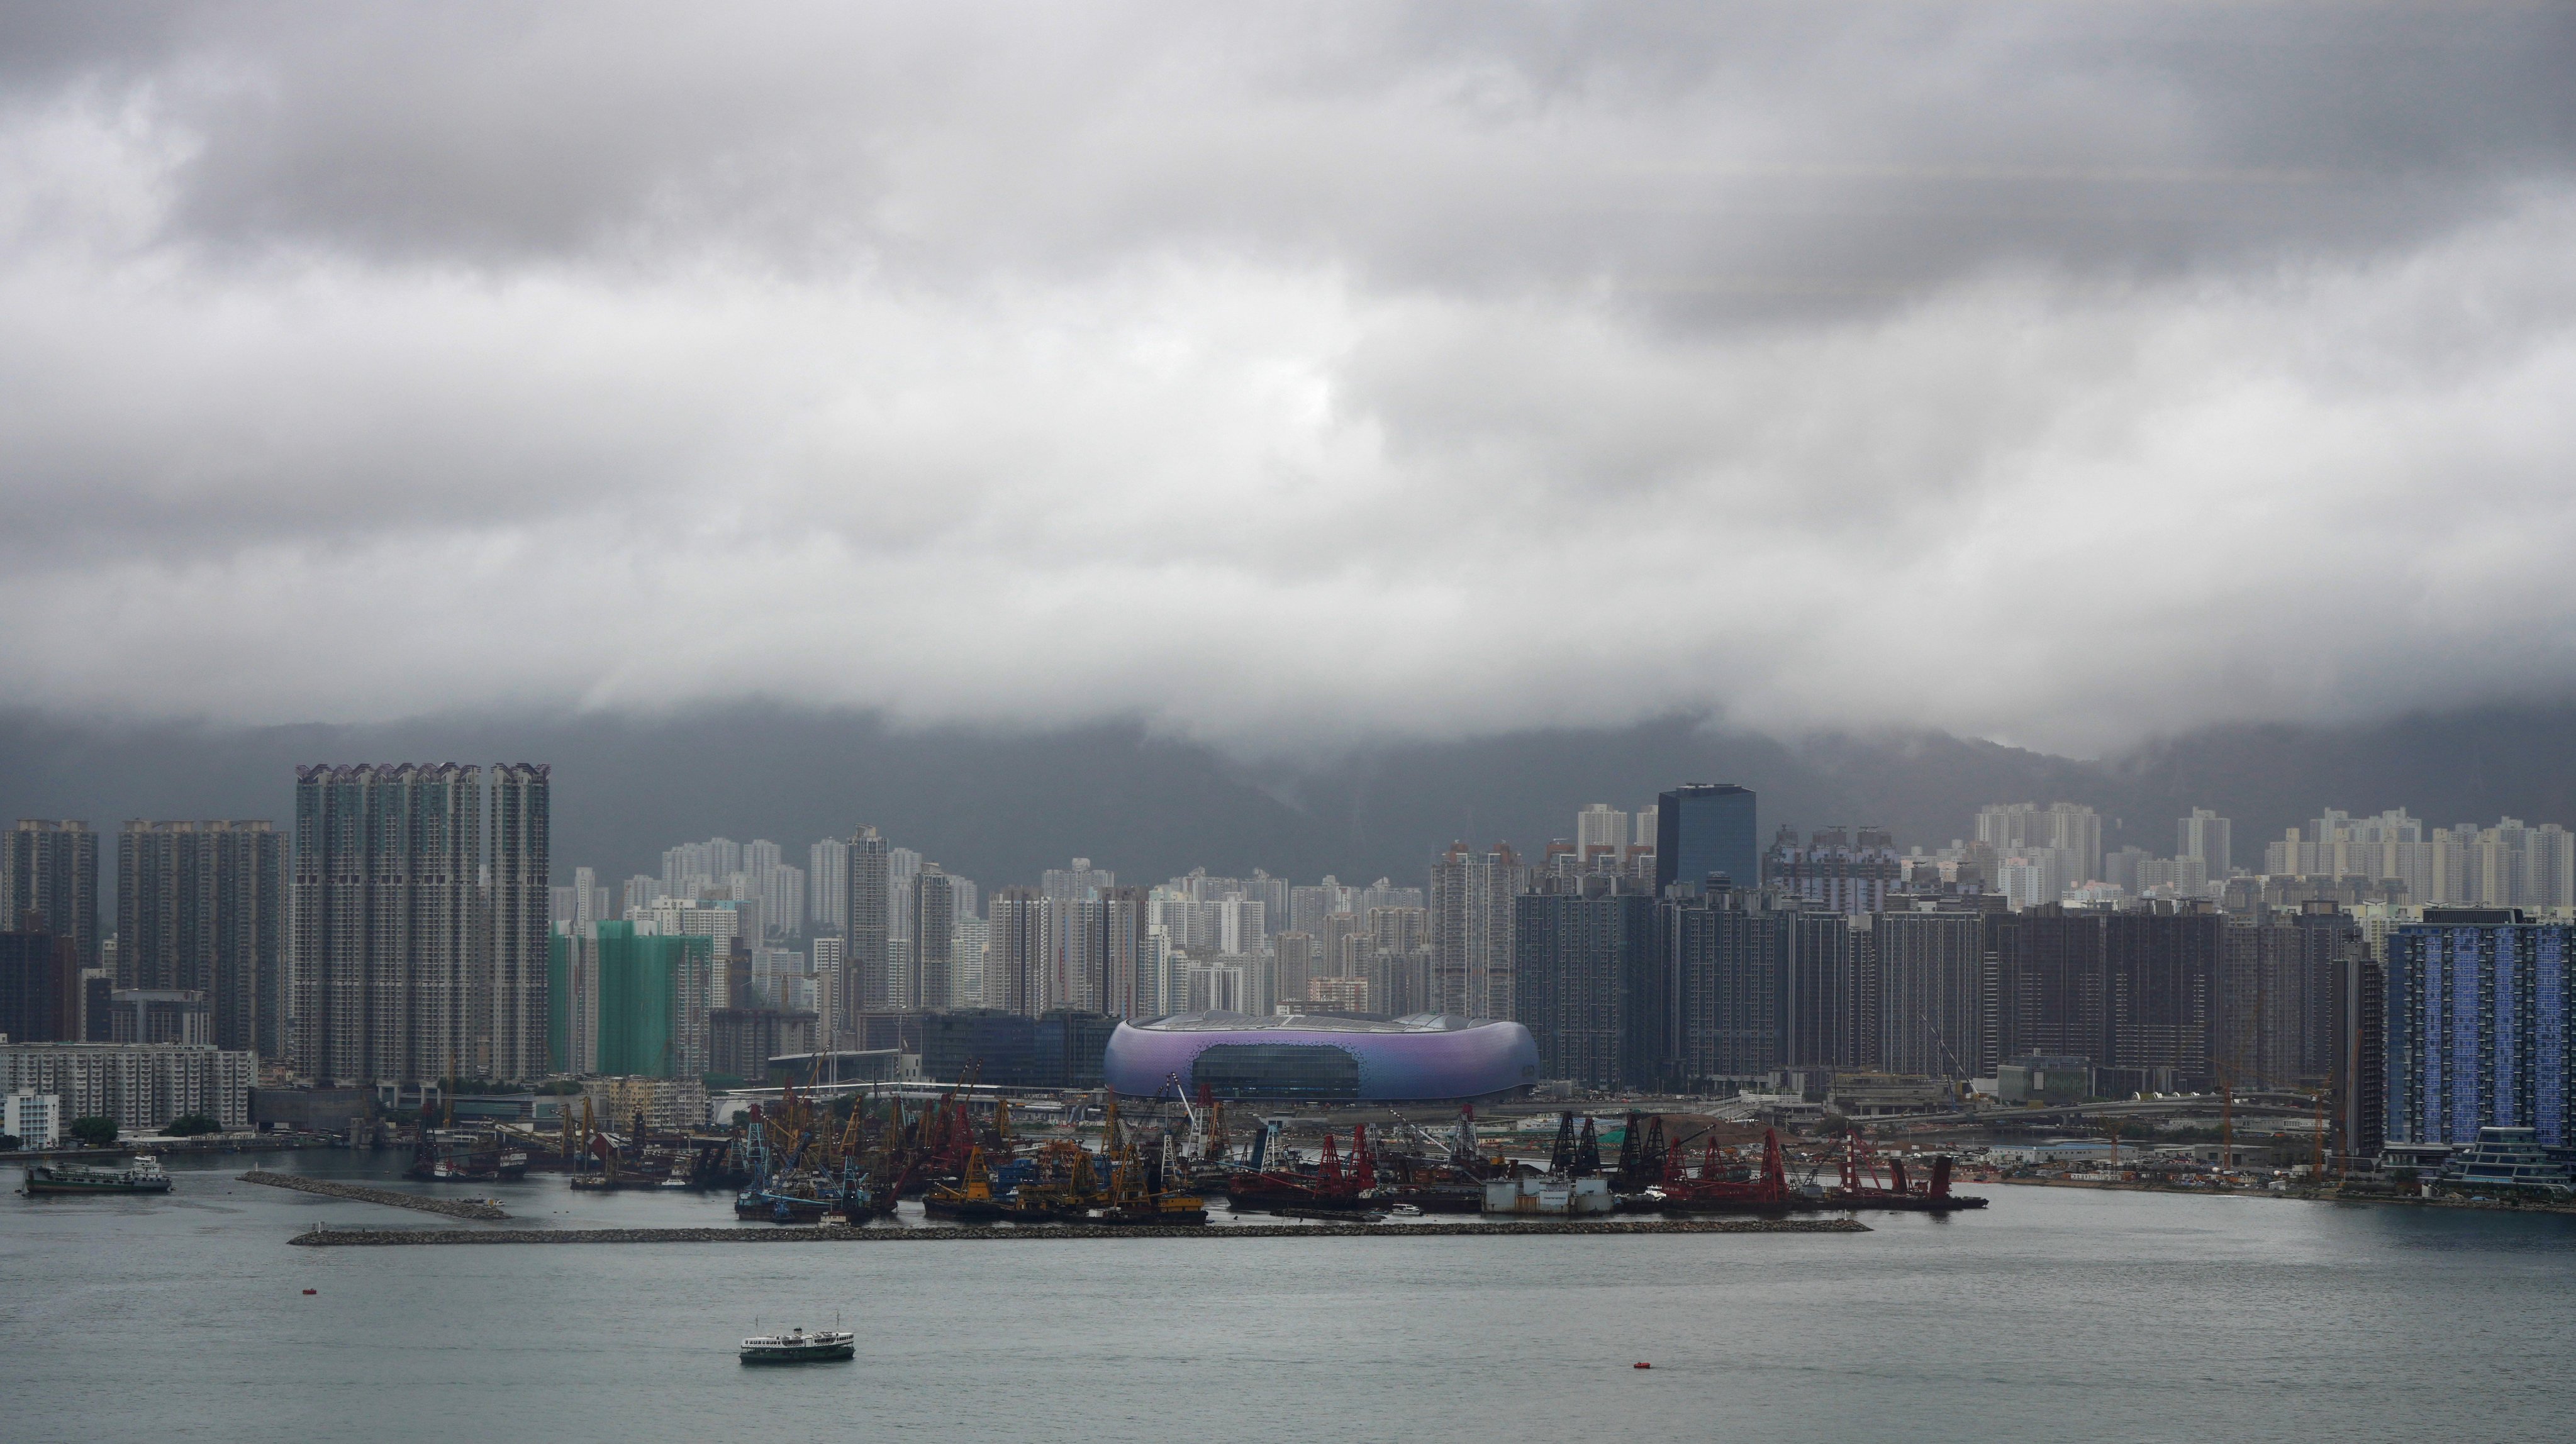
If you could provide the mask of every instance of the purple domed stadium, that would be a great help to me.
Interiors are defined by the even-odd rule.
[[[1515,1022],[1423,1013],[1390,1020],[1316,1016],[1256,1016],[1214,1011],[1118,1025],[1107,1045],[1103,1080],[1115,1093],[1147,1097],[1165,1090],[1175,1077],[1192,1096],[1204,1087],[1217,1098],[1394,1102],[1480,1099],[1527,1089],[1538,1081],[1539,1057],[1529,1030]]]

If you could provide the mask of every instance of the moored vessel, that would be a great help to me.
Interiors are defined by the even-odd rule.
[[[30,1195],[120,1194],[154,1194],[170,1192],[173,1184],[153,1156],[136,1156],[122,1169],[72,1163],[34,1163],[27,1165],[24,1192]]]

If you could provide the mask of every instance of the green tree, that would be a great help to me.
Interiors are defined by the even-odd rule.
[[[171,1120],[162,1130],[165,1136],[176,1137],[189,1137],[222,1132],[222,1126],[218,1120],[204,1114],[188,1114]]]
[[[0,1134],[0,1152],[10,1152],[17,1151],[23,1146],[23,1140],[13,1134]]]
[[[114,1119],[100,1116],[89,1116],[73,1119],[68,1126],[68,1131],[75,1140],[87,1147],[104,1147],[115,1142],[119,1129]]]

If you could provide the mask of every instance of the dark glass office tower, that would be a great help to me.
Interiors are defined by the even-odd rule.
[[[1760,885],[1755,792],[1737,784],[1692,784],[1659,794],[1657,817],[1656,884],[1658,892],[1676,881],[1702,885],[1711,873],[1723,873],[1738,890]]]

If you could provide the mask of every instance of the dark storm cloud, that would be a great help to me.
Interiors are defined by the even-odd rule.
[[[1338,261],[1410,286],[1585,279],[1809,282],[1818,295],[1926,283],[2002,258],[2154,270],[2291,245],[2339,250],[2438,230],[2519,180],[2563,174],[2576,144],[2576,8],[2561,5],[1882,4],[1541,7],[1373,6],[1217,15],[1160,7],[876,15],[679,9],[644,27],[582,8],[269,11],[137,79],[202,146],[177,172],[176,227],[242,244],[310,243],[402,257],[585,254],[676,234],[811,246],[938,270],[956,258],[1036,267],[1117,259],[1137,245],[1221,245]]]
[[[1239,7],[8,7],[0,21],[0,589],[32,619],[0,652],[41,704],[250,716],[379,716],[480,698],[650,708],[750,691],[927,719],[1133,717],[1246,744],[1629,718],[1697,707],[1760,725],[1905,722],[2081,747],[2216,718],[2332,717],[2576,684],[2551,575],[2568,542],[2576,244],[2576,8],[2562,5],[1886,4]]]

